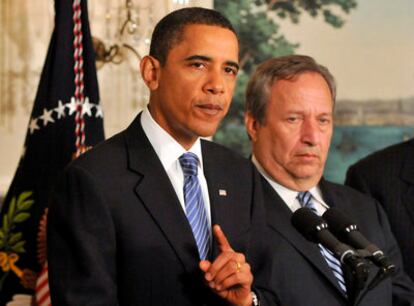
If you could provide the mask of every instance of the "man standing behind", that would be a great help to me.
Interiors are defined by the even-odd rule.
[[[141,62],[141,74],[150,91],[149,105],[126,130],[99,145],[76,160],[69,166],[55,194],[55,200],[50,209],[48,232],[49,245],[48,254],[52,303],[59,306],[73,305],[257,305],[256,295],[251,290],[253,277],[243,252],[249,252],[250,232],[256,208],[253,196],[255,171],[249,162],[221,146],[199,139],[213,134],[230,105],[238,71],[238,39],[229,21],[216,11],[199,8],[187,8],[170,13],[158,23],[152,36],[150,52]]]
[[[269,285],[278,296],[283,305],[348,305],[352,304],[378,306],[383,305],[406,305],[414,301],[413,285],[402,269],[400,253],[390,230],[386,216],[377,202],[349,188],[326,181],[322,177],[333,130],[333,112],[335,97],[335,85],[333,77],[325,67],[319,65],[312,58],[305,56],[293,55],[269,60],[260,65],[249,83],[246,95],[246,127],[252,143],[254,163],[262,175],[268,230],[266,237],[270,247],[269,270]],[[347,273],[340,263],[326,249],[308,241],[293,227],[290,221],[293,212],[302,206],[310,208],[314,213],[321,215],[331,207],[335,207],[356,220],[365,236],[383,250],[398,267],[394,278],[385,280],[372,290],[365,289],[357,296],[353,296]],[[378,269],[371,266],[371,272],[376,273]]]
[[[390,222],[391,227],[401,251],[405,268],[409,276],[414,280],[414,169],[414,138],[405,142],[399,143],[373,153],[348,168],[345,184],[369,195],[378,200],[384,209]]]

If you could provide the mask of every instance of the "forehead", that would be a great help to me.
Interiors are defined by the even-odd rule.
[[[319,73],[313,72],[304,72],[289,80],[279,80],[273,83],[270,89],[270,100],[275,102],[279,104],[292,105],[290,106],[299,105],[302,107],[316,107],[333,109],[333,100],[329,86],[324,78]]]
[[[224,59],[238,62],[238,57],[239,47],[236,35],[228,29],[219,26],[199,24],[192,24],[184,26],[180,38],[172,47],[168,53],[167,60],[173,55],[180,55],[186,57],[194,55],[201,55]]]

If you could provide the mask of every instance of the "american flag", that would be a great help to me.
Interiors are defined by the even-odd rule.
[[[55,5],[55,25],[28,126],[23,152],[12,183],[5,198],[0,217],[0,306],[12,301],[21,301],[25,295],[31,297],[34,305],[43,306],[51,305],[48,282],[48,269],[46,257],[46,234],[47,210],[50,194],[58,177],[68,163],[92,146],[104,139],[102,108],[99,103],[99,94],[92,42],[89,26],[86,0],[56,0]]]

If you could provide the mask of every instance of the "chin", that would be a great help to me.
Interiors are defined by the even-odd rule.
[[[296,177],[299,178],[308,180],[312,180],[315,178],[316,181],[319,181],[321,176],[322,176],[321,171],[320,173],[319,168],[316,172],[315,169],[302,169],[302,171],[297,171],[296,173]]]
[[[203,129],[199,129],[195,131],[198,136],[203,137],[211,137],[216,133],[217,129],[217,127],[213,128]]]

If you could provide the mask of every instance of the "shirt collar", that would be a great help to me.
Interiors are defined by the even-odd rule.
[[[168,133],[155,121],[149,111],[147,106],[143,111],[141,117],[141,124],[144,131],[165,169],[169,169],[177,162],[179,157],[186,152],[191,152],[197,155],[200,162],[200,167],[203,168],[202,166],[203,164],[201,150],[201,143],[199,137],[196,141],[191,148],[187,151]]]
[[[309,191],[312,195],[314,199],[320,203],[325,209],[329,209],[330,208],[325,202],[323,199],[322,193],[318,185],[310,189],[309,190]]]

